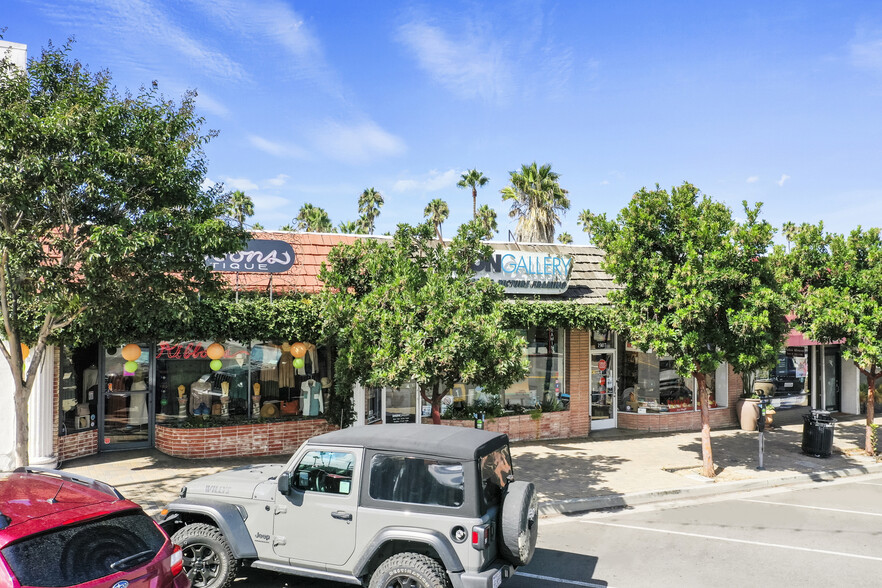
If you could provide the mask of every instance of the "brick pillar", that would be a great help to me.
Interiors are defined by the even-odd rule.
[[[591,425],[590,414],[590,382],[589,373],[590,337],[587,331],[572,329],[568,331],[569,336],[567,348],[566,371],[567,390],[570,395],[570,436],[574,437],[587,436],[590,432]]]

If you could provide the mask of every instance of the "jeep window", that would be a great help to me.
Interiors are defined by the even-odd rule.
[[[154,558],[166,541],[165,536],[148,516],[142,513],[134,514],[128,513],[121,516],[93,519],[80,524],[59,528],[29,537],[9,545],[2,550],[2,555],[21,585],[37,587],[64,586],[77,585],[142,566]]]
[[[324,451],[310,451],[305,455],[296,468],[292,480],[296,489],[307,491],[313,491],[336,494],[350,494],[352,477],[355,458],[353,453]]]
[[[505,446],[482,457],[480,461],[481,467],[482,490],[486,507],[500,503],[503,492],[512,476],[512,465],[509,447]]]
[[[463,465],[458,462],[392,455],[377,454],[371,461],[370,476],[370,495],[373,499],[400,502],[451,507],[458,507],[463,504],[464,490]]]

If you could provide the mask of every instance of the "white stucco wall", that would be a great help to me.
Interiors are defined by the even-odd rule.
[[[48,347],[44,356],[43,366],[37,373],[28,407],[29,415],[29,439],[28,444],[29,464],[37,466],[54,467],[57,463],[57,458],[54,452],[54,441],[55,437],[54,418],[55,405],[54,396],[54,348]],[[14,384],[11,372],[5,360],[0,357],[0,471],[11,471],[15,465],[15,439],[14,400],[13,396]]]
[[[850,414],[859,414],[860,407],[859,392],[859,372],[857,366],[850,360],[843,359],[841,365],[841,408],[843,413]]]

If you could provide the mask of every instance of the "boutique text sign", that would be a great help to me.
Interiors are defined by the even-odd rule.
[[[478,262],[473,268],[476,278],[487,277],[503,286],[506,293],[521,294],[560,294],[566,291],[572,267],[572,258],[549,253],[496,250],[489,260]]]
[[[210,256],[206,257],[206,262],[214,271],[225,272],[278,273],[285,272],[294,265],[295,256],[292,246],[287,242],[276,240],[253,239],[249,243],[245,250],[228,254],[222,258]]]

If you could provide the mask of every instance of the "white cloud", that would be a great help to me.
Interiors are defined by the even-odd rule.
[[[209,113],[224,118],[230,118],[230,111],[226,106],[209,95],[203,92],[199,91],[195,100],[197,110],[204,110]]]
[[[433,192],[448,188],[454,188],[460,177],[461,173],[453,168],[444,172],[440,172],[436,170],[431,170],[423,177],[419,179],[404,179],[396,181],[392,188],[393,192]]]
[[[406,145],[402,139],[386,131],[371,121],[348,125],[333,121],[329,121],[313,131],[313,139],[318,149],[328,157],[345,163],[356,164],[362,164],[388,157],[402,155],[406,150]]]
[[[602,180],[600,183],[600,185],[605,186],[605,185],[609,185],[611,183],[607,180]]]
[[[877,34],[876,38],[866,39],[866,33],[859,33],[860,41],[853,42],[850,47],[850,54],[851,60],[854,65],[871,69],[882,70],[882,39]]]
[[[250,195],[255,206],[255,210],[259,210],[262,212],[268,210],[273,210],[286,207],[290,209],[291,205],[290,201],[286,198],[277,195],[259,194],[253,194],[255,195]]]
[[[754,176],[749,176],[746,180],[747,183],[755,183],[760,180],[759,176],[753,175]]]
[[[414,54],[419,65],[438,83],[454,94],[465,99],[478,98],[488,101],[497,101],[505,96],[511,89],[511,67],[504,56],[503,47],[490,41],[491,36],[478,32],[468,37],[453,39],[439,28],[426,23],[413,21],[399,28],[399,39]]]
[[[271,141],[257,135],[248,135],[248,140],[251,145],[264,152],[277,157],[288,158],[296,158],[301,159],[307,157],[307,151],[296,145]]]
[[[285,184],[287,180],[288,180],[290,176],[283,174],[279,174],[273,178],[266,180],[266,184],[272,187],[279,187]]]
[[[777,181],[777,184],[782,187],[790,178],[790,176],[786,174],[782,174],[781,178]]]
[[[258,185],[252,181],[246,178],[234,178],[225,176],[221,176],[221,180],[224,184],[224,188],[230,190],[240,190],[247,193],[258,189]]]

